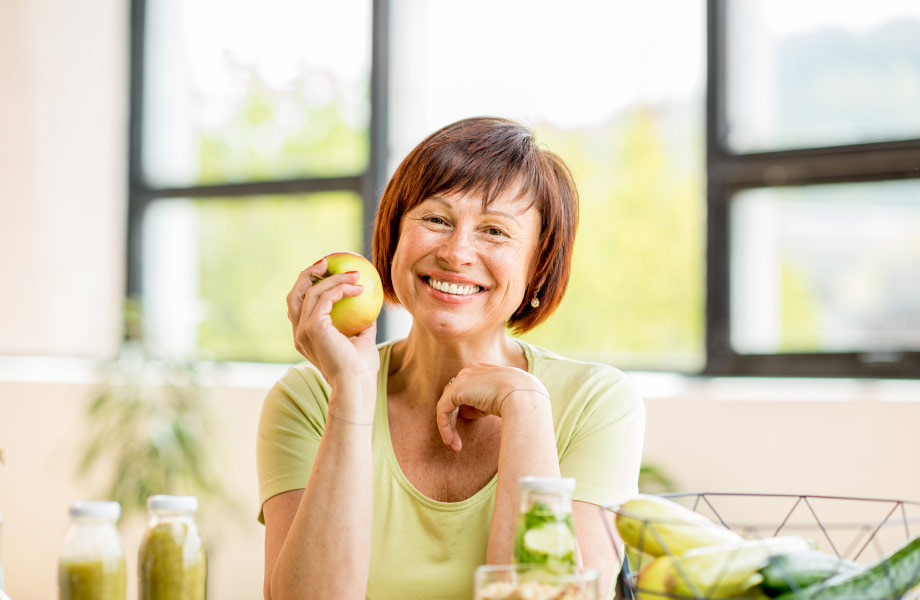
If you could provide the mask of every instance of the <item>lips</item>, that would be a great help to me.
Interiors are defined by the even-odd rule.
[[[441,292],[453,295],[462,296],[467,296],[475,294],[483,290],[480,286],[472,284],[450,282],[430,277],[425,278],[429,286]]]

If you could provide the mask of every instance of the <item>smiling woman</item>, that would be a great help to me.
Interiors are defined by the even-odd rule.
[[[562,300],[567,284],[578,211],[576,186],[561,158],[537,145],[530,130],[510,120],[482,117],[455,122],[426,138],[398,167],[383,195],[375,223],[374,258],[388,303],[403,305],[414,318],[407,338],[375,345],[376,325],[348,338],[332,326],[330,313],[336,300],[362,294],[355,272],[326,275],[328,266],[322,259],[301,273],[287,299],[296,347],[308,361],[291,369],[269,393],[263,406],[257,447],[262,515],[266,527],[265,598],[470,598],[477,565],[511,563],[518,505],[517,484],[522,476],[574,477],[573,512],[580,562],[599,571],[601,587],[609,596],[617,569],[614,549],[598,508],[636,493],[644,426],[644,405],[630,380],[612,366],[574,361],[508,336],[508,328],[526,332],[549,317]]]
[[[537,149],[531,131],[510,120],[483,118],[460,121],[444,128],[428,137],[407,156],[388,184],[379,208],[374,239],[375,262],[382,275],[386,297],[391,302],[400,303],[385,268],[393,260],[406,215],[411,219],[426,218],[439,221],[428,226],[450,228],[450,221],[437,214],[436,208],[453,210],[454,204],[444,195],[470,203],[478,197],[482,212],[482,230],[497,245],[510,242],[519,247],[526,235],[532,234],[536,249],[534,268],[540,277],[531,277],[524,297],[529,300],[539,295],[539,310],[527,302],[521,303],[508,322],[518,332],[528,331],[547,318],[561,301],[568,283],[578,215],[578,196],[574,181],[564,162],[552,152]],[[530,232],[526,227],[535,215],[539,229]],[[512,236],[502,225],[515,229]],[[500,219],[494,226],[487,218]]]

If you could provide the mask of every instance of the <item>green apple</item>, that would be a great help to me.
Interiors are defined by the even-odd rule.
[[[353,252],[342,251],[332,253],[326,256],[327,266],[326,276],[352,271],[359,271],[359,278],[357,283],[365,288],[360,295],[341,299],[332,306],[331,317],[334,326],[345,335],[350,337],[361,333],[375,321],[381,310],[383,302],[382,284],[378,273],[373,264],[364,257]]]

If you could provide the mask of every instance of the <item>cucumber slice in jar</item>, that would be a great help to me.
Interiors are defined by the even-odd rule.
[[[575,543],[574,537],[566,522],[547,522],[538,527],[525,531],[523,538],[523,547],[533,554],[541,554],[550,557],[561,558],[574,553]]]

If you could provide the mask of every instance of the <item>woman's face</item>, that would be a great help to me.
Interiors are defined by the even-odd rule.
[[[446,194],[426,199],[402,217],[399,238],[391,268],[391,276],[396,294],[402,304],[412,315],[415,323],[436,333],[468,336],[504,328],[507,321],[520,305],[529,281],[540,232],[540,215],[527,196],[516,198],[517,190],[513,188],[484,208],[478,195]]]

